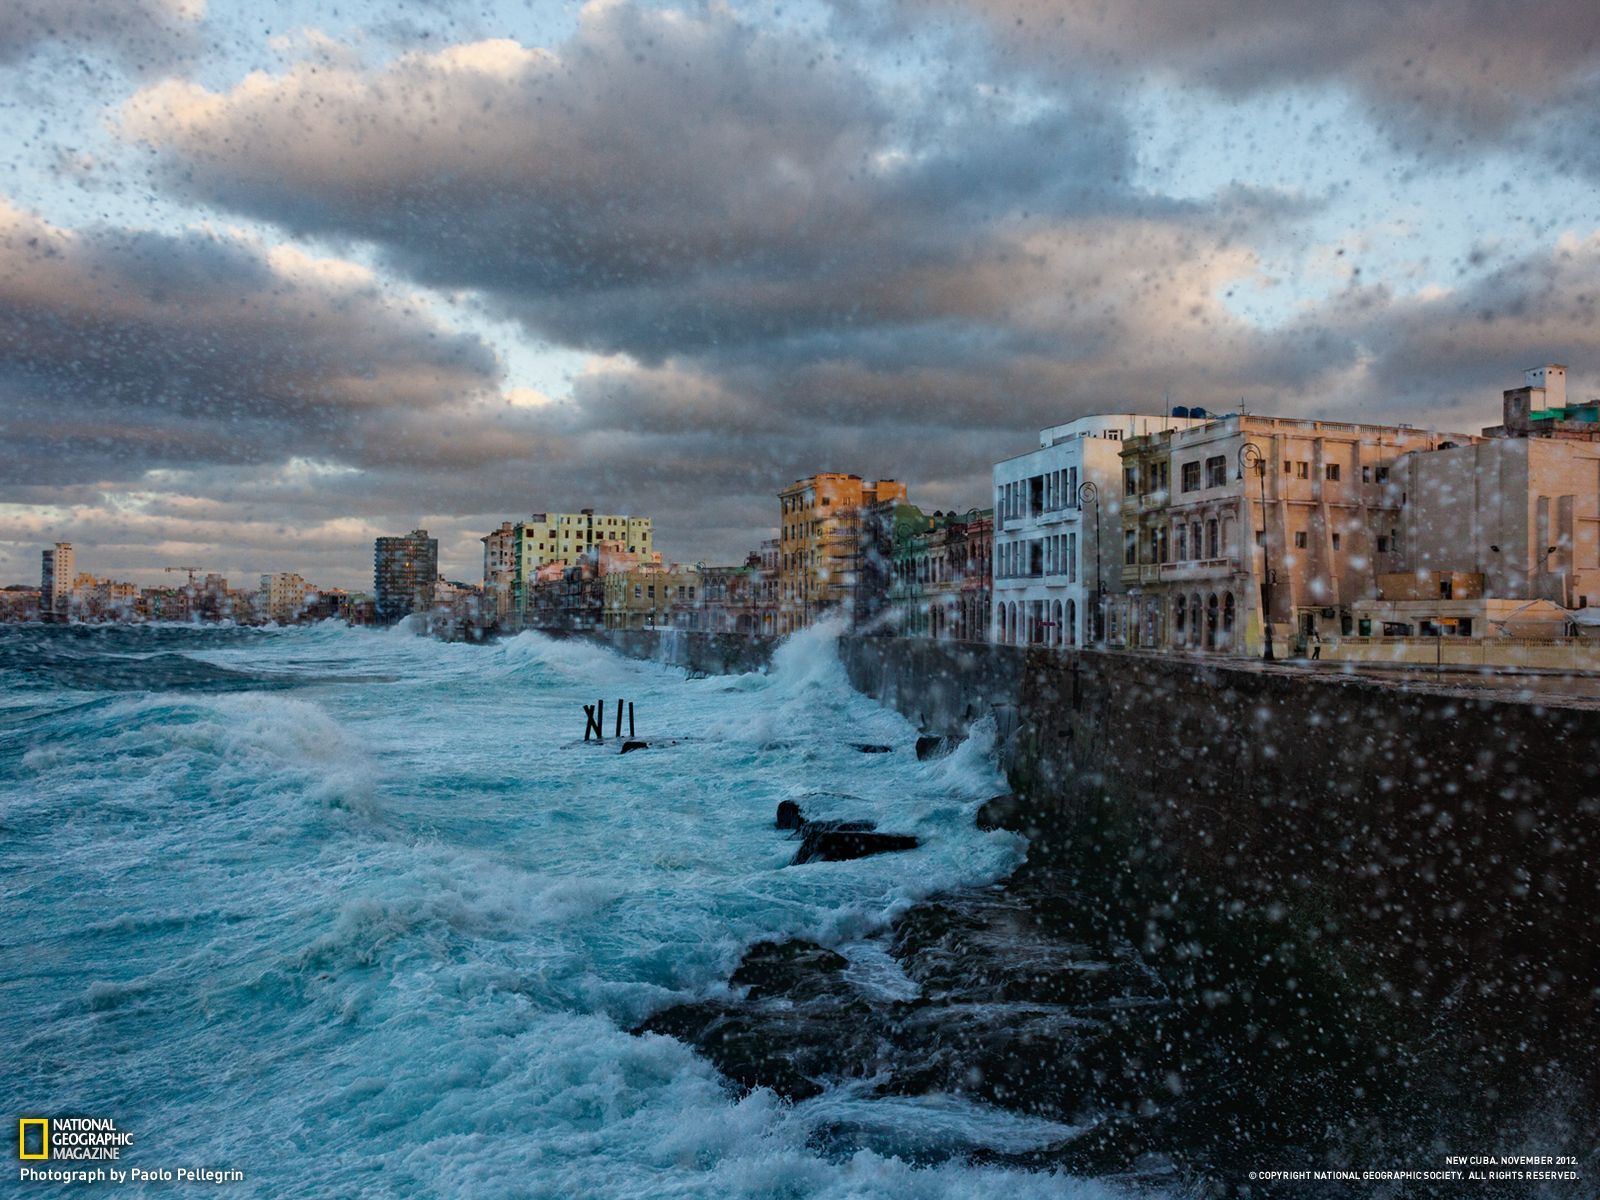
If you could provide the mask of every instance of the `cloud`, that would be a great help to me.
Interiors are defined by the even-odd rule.
[[[355,264],[315,258],[291,247],[264,248],[240,237],[200,231],[166,236],[105,226],[73,233],[0,201],[0,392],[7,406],[8,436],[0,447],[0,480],[7,482],[134,479],[147,469],[178,465],[276,462],[295,454],[329,457],[356,464],[410,460],[448,465],[495,457],[486,422],[461,419],[474,406],[497,412],[498,361],[480,340],[451,330]]]
[[[890,26],[926,24],[930,13],[975,15],[1010,57],[1059,75],[1087,71],[1207,88],[1231,97],[1265,89],[1332,83],[1353,90],[1416,143],[1432,141],[1442,146],[1506,132],[1577,86],[1592,91],[1600,69],[1600,8],[1587,0],[1401,0],[1380,5],[1363,0],[981,0],[904,0],[887,6]],[[885,10],[867,3],[846,8],[859,20],[884,22]]]
[[[225,93],[173,81],[141,91],[123,111],[123,131],[157,151],[169,185],[186,197],[276,222],[294,233],[360,238],[381,248],[395,268],[427,286],[476,289],[500,312],[565,345],[659,362],[665,356],[923,317],[959,295],[931,291],[937,272],[961,272],[1010,219],[1159,204],[1128,189],[1132,152],[1121,115],[1090,99],[1052,97],[1015,101],[963,84],[958,92],[921,95],[841,63],[825,42],[753,28],[722,8],[692,14],[608,4],[587,6],[575,36],[553,51],[495,40],[406,55],[377,70],[303,65],[279,75],[255,74]]]
[[[96,48],[109,51],[137,73],[165,70],[196,49],[199,24],[205,13],[204,0],[9,0],[0,7],[0,64],[16,62],[47,45],[61,44],[78,50]]]

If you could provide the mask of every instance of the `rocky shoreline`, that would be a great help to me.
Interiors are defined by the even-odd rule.
[[[1035,837],[1028,860],[1001,883],[931,897],[898,918],[878,937],[905,980],[903,996],[863,986],[846,955],[807,941],[763,942],[750,948],[729,981],[733,996],[675,1006],[655,1014],[634,1031],[667,1034],[694,1046],[741,1092],[764,1086],[794,1103],[846,1084],[878,1097],[958,1097],[1056,1123],[1065,1131],[1058,1141],[1024,1151],[978,1146],[921,1147],[909,1156],[930,1162],[946,1158],[1227,1192],[1267,1194],[1246,1184],[1249,1169],[1291,1162],[1339,1167],[1416,1159],[1434,1113],[1448,1112],[1458,1137],[1468,1099],[1442,1087],[1438,1063],[1400,1053],[1385,1014],[1269,912],[1209,912],[1196,896],[1130,896],[1125,862],[1085,862],[1029,830],[1013,797],[996,797],[977,815],[980,826],[1012,828]],[[819,1149],[846,1155],[870,1143],[870,1134],[845,1123],[817,1131]],[[1423,1104],[1410,1089],[1424,1082],[1436,1101]]]

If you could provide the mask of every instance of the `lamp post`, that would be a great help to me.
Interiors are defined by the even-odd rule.
[[[1238,455],[1238,480],[1243,480],[1247,464],[1252,467],[1258,475],[1262,513],[1262,527],[1263,571],[1262,604],[1265,641],[1263,661],[1275,660],[1271,616],[1271,593],[1273,574],[1270,562],[1270,552],[1265,482],[1267,467],[1267,458],[1259,446],[1252,442],[1246,442],[1240,448]]]
[[[1103,611],[1101,553],[1100,514],[1099,488],[1093,481],[1084,481],[1078,491],[1078,507],[1081,514],[1086,503],[1092,501],[1095,506],[1095,600],[1093,610],[1094,640],[1097,645],[1103,644]]]

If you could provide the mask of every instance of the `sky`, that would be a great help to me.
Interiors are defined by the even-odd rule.
[[[37,583],[41,547],[73,541],[81,571],[150,584],[196,565],[246,585],[259,573],[292,569],[321,585],[370,588],[372,538],[424,526],[439,539],[443,574],[478,580],[482,533],[535,511],[588,508],[654,517],[658,548],[676,561],[739,561],[777,526],[777,489],[816,470],[901,479],[925,510],[987,504],[991,463],[1031,448],[1039,428],[1091,412],[1159,413],[1176,404],[1475,431],[1499,420],[1499,393],[1540,362],[1567,363],[1574,399],[1600,393],[1600,4],[1577,0],[816,0],[713,4],[176,0],[8,0],[0,19],[0,581]]]

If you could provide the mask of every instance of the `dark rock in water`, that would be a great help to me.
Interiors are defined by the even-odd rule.
[[[1012,792],[992,797],[980,807],[974,818],[976,827],[981,830],[992,830],[1001,829],[1020,831],[1025,822],[1022,799]]]
[[[725,1076],[743,1088],[768,1087],[793,1102],[819,1095],[827,1082],[876,1072],[881,1035],[871,1010],[842,977],[847,959],[812,942],[765,943],[751,947],[730,983],[750,989],[743,1002],[707,1001],[673,1007],[650,1018],[634,1031],[664,1033],[696,1046]]]
[[[953,742],[950,738],[934,735],[923,735],[918,737],[916,744],[916,756],[919,761],[940,757],[950,752],[953,748]]]
[[[892,747],[888,745],[868,743],[862,743],[858,744],[854,744],[854,748],[863,753],[872,754],[889,753],[892,751]]]
[[[802,844],[795,857],[793,866],[816,861],[840,861],[856,859],[882,853],[916,849],[920,843],[915,836],[875,831],[870,822],[809,822],[802,828]]]
[[[626,754],[632,751],[646,749],[650,745],[646,742],[637,740],[624,742],[619,753]]]
[[[838,990],[841,986],[840,975],[848,965],[848,960],[835,952],[810,942],[797,941],[785,943],[762,942],[751,948],[730,980],[732,986],[749,988],[747,999],[757,1000],[779,995],[793,1001],[812,1000]]]
[[[775,827],[781,830],[791,830],[800,828],[806,823],[803,813],[798,803],[793,800],[784,800],[778,804]]]

